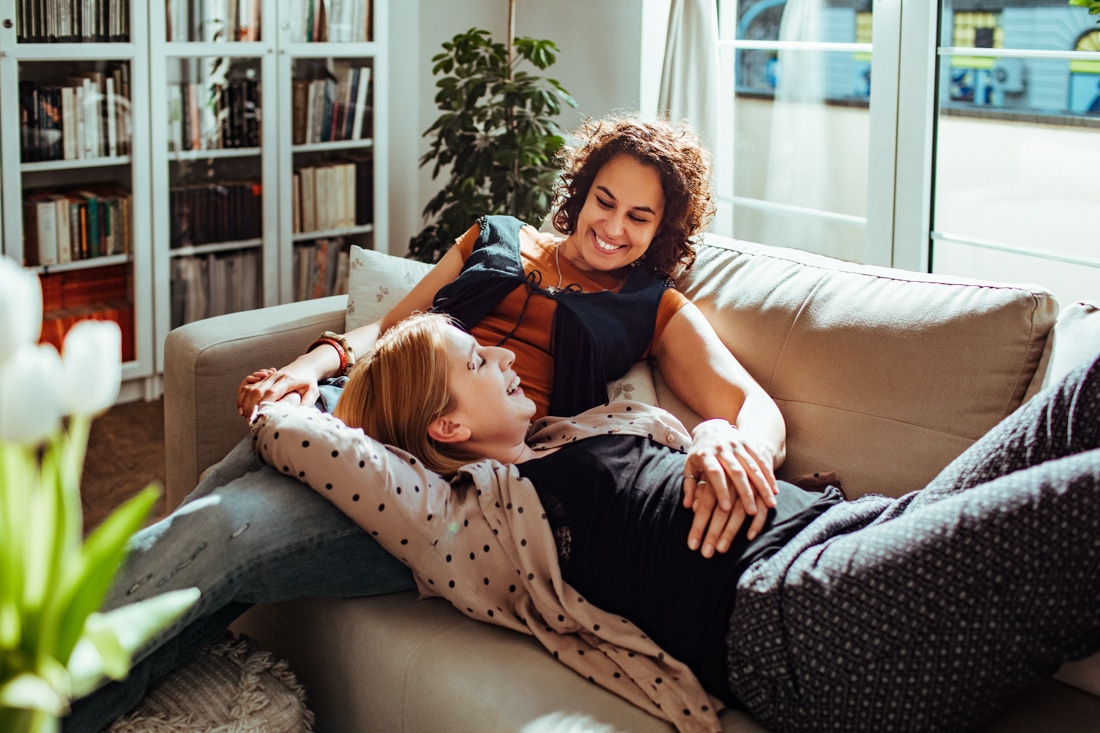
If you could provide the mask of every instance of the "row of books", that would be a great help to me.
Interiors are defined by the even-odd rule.
[[[122,331],[122,360],[127,361],[135,360],[134,317],[131,290],[130,264],[113,265],[39,274],[43,297],[43,318],[41,342],[54,344],[60,351],[66,333],[80,319],[110,320],[118,323]]]
[[[300,16],[292,26],[295,30],[294,41],[299,42],[365,42],[370,40],[371,0],[306,0],[298,5]]]
[[[170,248],[176,248],[214,243],[239,241],[263,237],[262,185],[259,181],[225,181],[221,182],[170,188]]]
[[[111,157],[129,154],[131,140],[130,93],[129,67],[125,64],[115,64],[102,71],[87,71],[71,76],[63,86],[24,79],[19,82],[19,98],[21,122],[21,158],[25,162]]]
[[[111,255],[126,254],[132,252],[131,231],[131,194],[120,187],[112,185],[62,191],[48,190],[29,192],[24,199],[24,254],[27,266],[47,266]]]
[[[292,233],[323,231],[361,226],[371,223],[373,219],[373,184],[371,170],[371,160],[343,162],[301,167],[295,170],[292,177]]]
[[[53,344],[60,352],[66,334],[78,322],[84,320],[98,320],[113,321],[119,325],[121,332],[121,358],[123,362],[136,360],[134,333],[134,313],[133,304],[127,300],[53,311],[43,313],[40,342]]]
[[[171,305],[171,324],[172,328],[197,320],[233,312],[258,308],[261,304],[261,262],[258,248],[240,251],[173,258],[170,269]]]
[[[259,82],[253,78],[229,79],[221,86],[211,86],[194,82],[184,82],[168,85],[169,118],[169,150],[174,151],[207,150],[260,146]]]
[[[125,42],[130,40],[131,0],[15,0],[17,42],[32,43]]]
[[[296,244],[294,250],[294,266],[295,300],[303,300],[333,295],[346,294],[348,290],[348,276],[350,257],[349,246],[342,237],[328,239],[320,239],[313,242]]]
[[[364,139],[369,136],[368,107],[368,94],[371,78],[371,66],[348,67],[337,77],[327,75],[323,78],[311,79],[295,79],[292,83],[292,142],[296,145],[322,142]]]
[[[262,0],[166,0],[167,40],[171,42],[214,42],[218,41],[245,42],[261,40],[261,12]]]

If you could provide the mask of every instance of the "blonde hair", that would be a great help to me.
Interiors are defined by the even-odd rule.
[[[353,367],[349,380],[334,411],[335,416],[351,427],[360,428],[376,440],[400,448],[419,458],[428,469],[446,476],[454,474],[458,468],[481,457],[456,444],[439,442],[427,435],[430,424],[453,409],[453,397],[448,380],[447,333],[455,325],[448,316],[441,314],[416,314],[391,327],[378,339],[372,352]]]

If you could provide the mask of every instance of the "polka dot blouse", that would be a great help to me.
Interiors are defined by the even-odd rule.
[[[295,476],[336,505],[414,572],[422,596],[441,596],[470,617],[535,636],[561,663],[684,731],[721,731],[717,715],[722,703],[706,694],[691,671],[682,663],[668,655],[626,619],[590,605],[561,578],[554,539],[533,485],[521,477],[514,466],[486,460],[467,465],[451,483],[423,467],[413,455],[380,443],[313,408],[269,404],[262,407],[253,426],[253,447],[263,460],[284,473]],[[678,449],[686,449],[691,440],[681,424],[666,412],[637,402],[615,402],[571,419],[543,418],[534,425],[527,441],[538,451],[609,432],[643,436]]]

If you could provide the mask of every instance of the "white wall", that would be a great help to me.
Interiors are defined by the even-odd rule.
[[[435,79],[431,74],[431,57],[441,50],[441,43],[475,26],[492,32],[494,40],[502,41],[507,31],[507,0],[391,0],[389,37],[391,79],[390,94],[390,253],[404,254],[408,241],[422,226],[421,210],[440,185],[430,177],[430,169],[418,170],[418,159],[428,146],[421,135],[439,114],[434,102]],[[561,50],[556,64],[543,73],[559,81],[578,101],[578,109],[567,108],[561,116],[561,125],[568,130],[587,117],[599,117],[615,110],[637,110],[642,103],[642,58],[643,8],[652,0],[632,0],[516,0],[516,35],[552,40]],[[647,56],[646,68],[652,65],[652,58]]]

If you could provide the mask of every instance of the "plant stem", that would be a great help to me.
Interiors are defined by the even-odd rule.
[[[508,29],[506,41],[507,61],[507,77],[510,82],[513,78],[513,50],[515,31],[515,0],[509,0],[508,19]]]

